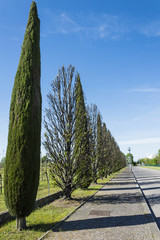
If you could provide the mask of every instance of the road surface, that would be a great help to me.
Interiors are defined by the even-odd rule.
[[[133,172],[147,200],[155,216],[157,224],[160,230],[160,170],[148,169],[149,168],[139,167],[134,167],[133,170]]]

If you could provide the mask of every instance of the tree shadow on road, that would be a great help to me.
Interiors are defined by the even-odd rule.
[[[124,188],[103,188],[98,191],[116,191],[123,190],[121,191],[130,190],[135,190],[140,188],[138,187],[128,187]]]
[[[126,203],[131,204],[137,203],[144,202],[144,199],[141,193],[125,193],[121,194],[117,194],[105,195],[102,196],[98,195],[93,197],[88,200],[88,202],[90,202],[94,204],[107,204],[105,203],[110,204],[122,204]]]
[[[155,184],[159,184],[160,186],[160,181],[153,181],[155,182],[150,181],[148,182],[141,182],[143,183],[139,182],[140,185],[148,185],[153,184],[151,185]]]
[[[134,182],[127,182],[117,181],[117,180],[113,182],[110,182],[106,185],[136,185],[136,183]]]
[[[147,199],[152,207],[154,205],[156,204],[160,204],[160,195],[152,194],[148,196],[147,195]]]
[[[74,220],[63,222],[63,224],[58,228],[53,230],[54,232],[65,231],[73,231],[80,230],[95,229],[108,228],[124,226],[132,226],[145,224],[153,222],[153,220],[151,214],[147,214],[145,215],[138,215],[124,216],[120,216],[112,217],[114,216],[108,217],[100,217],[88,219],[80,220]]]
[[[137,174],[136,175],[137,179],[143,180],[147,179],[145,180],[151,180],[149,179],[153,180],[156,179],[160,179],[160,176],[151,176],[147,177],[149,176],[145,177],[147,176],[142,177]]]

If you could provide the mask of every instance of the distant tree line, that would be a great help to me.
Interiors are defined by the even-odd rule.
[[[159,149],[157,154],[156,155],[156,156],[151,159],[149,158],[145,158],[139,159],[137,163],[139,164],[150,165],[160,165],[160,149]]]
[[[51,84],[51,92],[47,95],[49,107],[45,109],[46,114],[44,122],[45,130],[44,139],[43,143],[47,153],[47,159],[49,159],[50,165],[50,174],[55,184],[59,186],[63,191],[66,198],[71,198],[71,195],[74,190],[79,187],[83,189],[88,188],[92,181],[96,183],[98,178],[106,177],[112,173],[118,171],[126,165],[126,159],[124,154],[120,151],[119,147],[109,129],[107,129],[106,124],[102,122],[102,117],[96,105],[87,106],[84,100],[84,94],[79,74],[75,72],[75,68],[71,65],[67,69],[63,66],[59,70],[58,74]]]

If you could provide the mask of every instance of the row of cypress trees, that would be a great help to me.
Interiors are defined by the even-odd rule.
[[[93,182],[97,183],[97,179],[100,178],[106,177],[112,173],[117,171],[124,167],[126,163],[125,155],[121,152],[119,147],[111,133],[109,129],[107,129],[106,124],[102,121],[102,117],[96,105],[94,104],[89,107],[87,107],[88,111],[88,117],[90,136],[90,146],[92,173],[92,182]]]
[[[70,198],[73,191],[78,187],[85,189],[89,186],[92,181],[96,182],[99,177],[105,177],[112,172],[124,167],[124,161],[123,156],[109,131],[102,122],[96,106],[86,107],[84,99],[84,96],[79,74],[75,73],[75,68],[70,65],[67,69],[61,68],[56,78],[51,85],[52,90],[48,95],[49,107],[46,111],[44,144],[47,152],[47,156],[50,160],[50,170],[52,177],[56,184],[62,188],[66,197]],[[4,174],[4,179],[5,201],[11,215],[16,216],[17,222],[17,230],[25,229],[26,225],[26,218],[31,212],[34,209],[39,180],[40,164],[41,124],[41,103],[40,80],[41,69],[40,62],[40,21],[38,17],[36,3],[32,2],[25,34],[19,63],[16,75],[11,99],[8,140]]]
[[[126,163],[125,156],[120,150],[116,142],[110,132],[106,127],[106,123],[102,123],[102,118],[95,104],[90,107],[85,105],[84,95],[79,74],[75,72],[75,68],[71,65],[67,69],[63,66],[59,70],[58,74],[51,84],[51,90],[48,96],[48,100],[49,106],[46,110],[45,126],[44,145],[47,153],[47,157],[50,163],[50,170],[51,176],[55,184],[59,186],[63,191],[66,198],[70,198],[73,191],[78,187],[86,190],[92,182],[96,183],[98,178],[106,177],[112,173],[124,167]]]

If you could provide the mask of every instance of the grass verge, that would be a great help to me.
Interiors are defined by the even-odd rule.
[[[39,185],[36,199],[37,199],[47,196],[47,195],[55,193],[61,190],[59,187],[53,187],[51,183],[50,186],[49,190],[48,192],[48,187],[47,180],[44,176],[42,181],[42,179],[40,179],[40,181]],[[4,195],[4,189],[2,189],[2,194],[0,194],[0,212],[7,211],[7,209],[5,204]]]
[[[112,174],[111,176],[106,179],[100,179],[98,180],[98,184],[90,184],[92,185],[88,188],[90,189],[85,190],[78,189],[72,194],[73,200],[68,201],[64,201],[62,198],[57,200],[50,204],[42,208],[36,209],[36,210],[32,212],[30,216],[26,218],[27,225],[27,229],[24,231],[18,232],[16,229],[16,221],[12,221],[1,226],[0,231],[0,240],[30,240],[30,239],[34,240],[39,238],[47,231],[57,223],[60,221],[79,206],[82,203],[99,189],[107,182],[112,178],[116,176],[119,172]]]
[[[160,166],[142,166],[143,168],[147,168],[151,169],[160,170]]]

